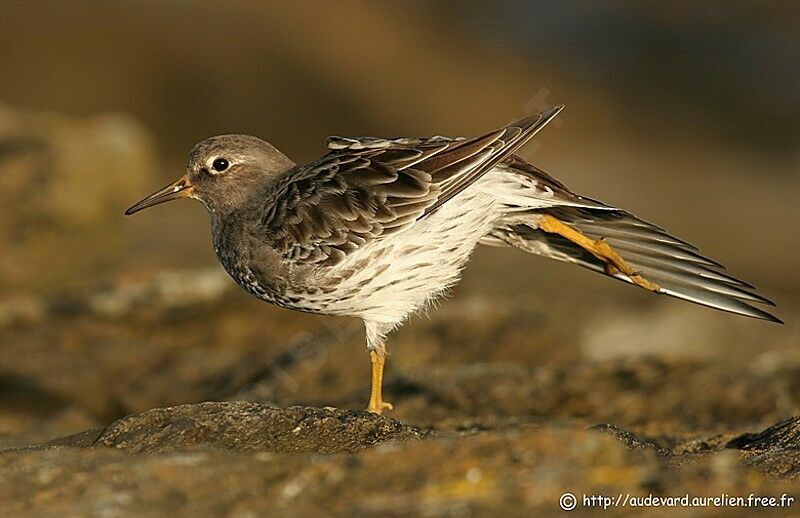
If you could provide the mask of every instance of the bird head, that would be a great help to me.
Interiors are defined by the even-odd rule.
[[[124,212],[128,216],[143,209],[179,198],[193,198],[201,201],[211,212],[224,212],[236,207],[241,203],[259,186],[296,166],[291,160],[268,143],[256,137],[245,135],[221,135],[206,139],[195,146],[189,154],[185,174],[175,181],[139,201]]]

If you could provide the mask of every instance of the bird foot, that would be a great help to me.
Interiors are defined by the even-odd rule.
[[[377,414],[381,414],[385,410],[393,410],[393,404],[383,401],[370,401],[368,405],[366,410],[373,413]]]
[[[621,273],[627,276],[632,283],[650,291],[659,292],[662,288],[657,284],[646,279],[626,262],[611,246],[602,239],[595,240],[588,237],[549,214],[543,215],[539,224],[539,228],[546,232],[558,234],[581,247],[603,262],[605,271],[609,275]]]

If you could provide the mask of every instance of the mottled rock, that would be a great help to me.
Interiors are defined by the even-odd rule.
[[[794,416],[769,427],[759,433],[741,435],[729,441],[725,446],[742,450],[746,462],[774,476],[780,477],[795,478],[800,477],[800,416]]]
[[[224,438],[216,442],[218,446],[233,445],[234,451],[217,448],[192,451],[161,449],[136,452],[107,447],[26,449],[0,453],[0,513],[7,516],[24,514],[188,516],[224,515],[337,516],[444,516],[497,515],[512,516],[551,515],[559,511],[559,497],[568,491],[576,495],[583,511],[599,510],[584,507],[581,495],[682,495],[687,491],[697,495],[779,494],[793,490],[789,482],[771,480],[737,461],[735,452],[718,452],[700,457],[678,470],[671,469],[654,450],[628,447],[607,434],[565,425],[546,424],[532,426],[519,424],[512,429],[489,430],[469,435],[383,443],[356,453],[319,454],[306,452],[288,453],[245,450],[243,443]],[[292,408],[274,412],[310,416],[309,422],[318,422],[319,416],[334,416],[333,420],[364,420],[375,423],[386,419],[324,409]],[[117,444],[132,444],[126,434],[137,427],[130,424],[143,418],[138,416],[128,425],[113,425]],[[168,431],[161,436],[185,445],[195,441]],[[243,414],[264,412],[256,406],[233,405]],[[285,445],[294,440],[305,445],[300,435],[287,434]],[[245,440],[263,444],[257,433],[250,433]],[[176,415],[175,409],[162,409],[152,415]],[[145,418],[153,425],[163,422],[161,418]],[[75,441],[94,442],[90,434]],[[260,417],[249,424],[259,426]]]
[[[156,409],[119,419],[103,430],[92,430],[49,442],[49,447],[111,447],[135,453],[182,451],[200,448],[213,448],[234,451],[311,452],[320,453],[355,452],[384,441],[418,439],[429,434],[417,428],[404,425],[392,419],[364,411],[357,412],[330,408],[299,407],[277,408],[246,402],[207,402]]]
[[[639,435],[609,423],[604,423],[590,427],[594,430],[606,432],[617,439],[630,449],[649,449],[661,456],[666,456],[670,453],[655,440],[651,438]]]

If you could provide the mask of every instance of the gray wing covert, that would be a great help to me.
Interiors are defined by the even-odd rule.
[[[356,249],[408,226],[431,213],[460,192],[501,161],[506,159],[558,113],[562,107],[557,107],[545,113],[528,117],[502,128],[471,139],[452,139],[444,137],[386,139],[371,137],[350,138],[332,137],[329,141],[330,152],[317,161],[294,169],[278,183],[269,197],[269,202],[261,221],[267,237],[284,258],[299,264],[335,265]]]

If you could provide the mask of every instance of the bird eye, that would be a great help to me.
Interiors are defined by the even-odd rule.
[[[217,172],[223,172],[229,167],[229,163],[227,159],[223,158],[216,158],[212,164],[212,168]]]

